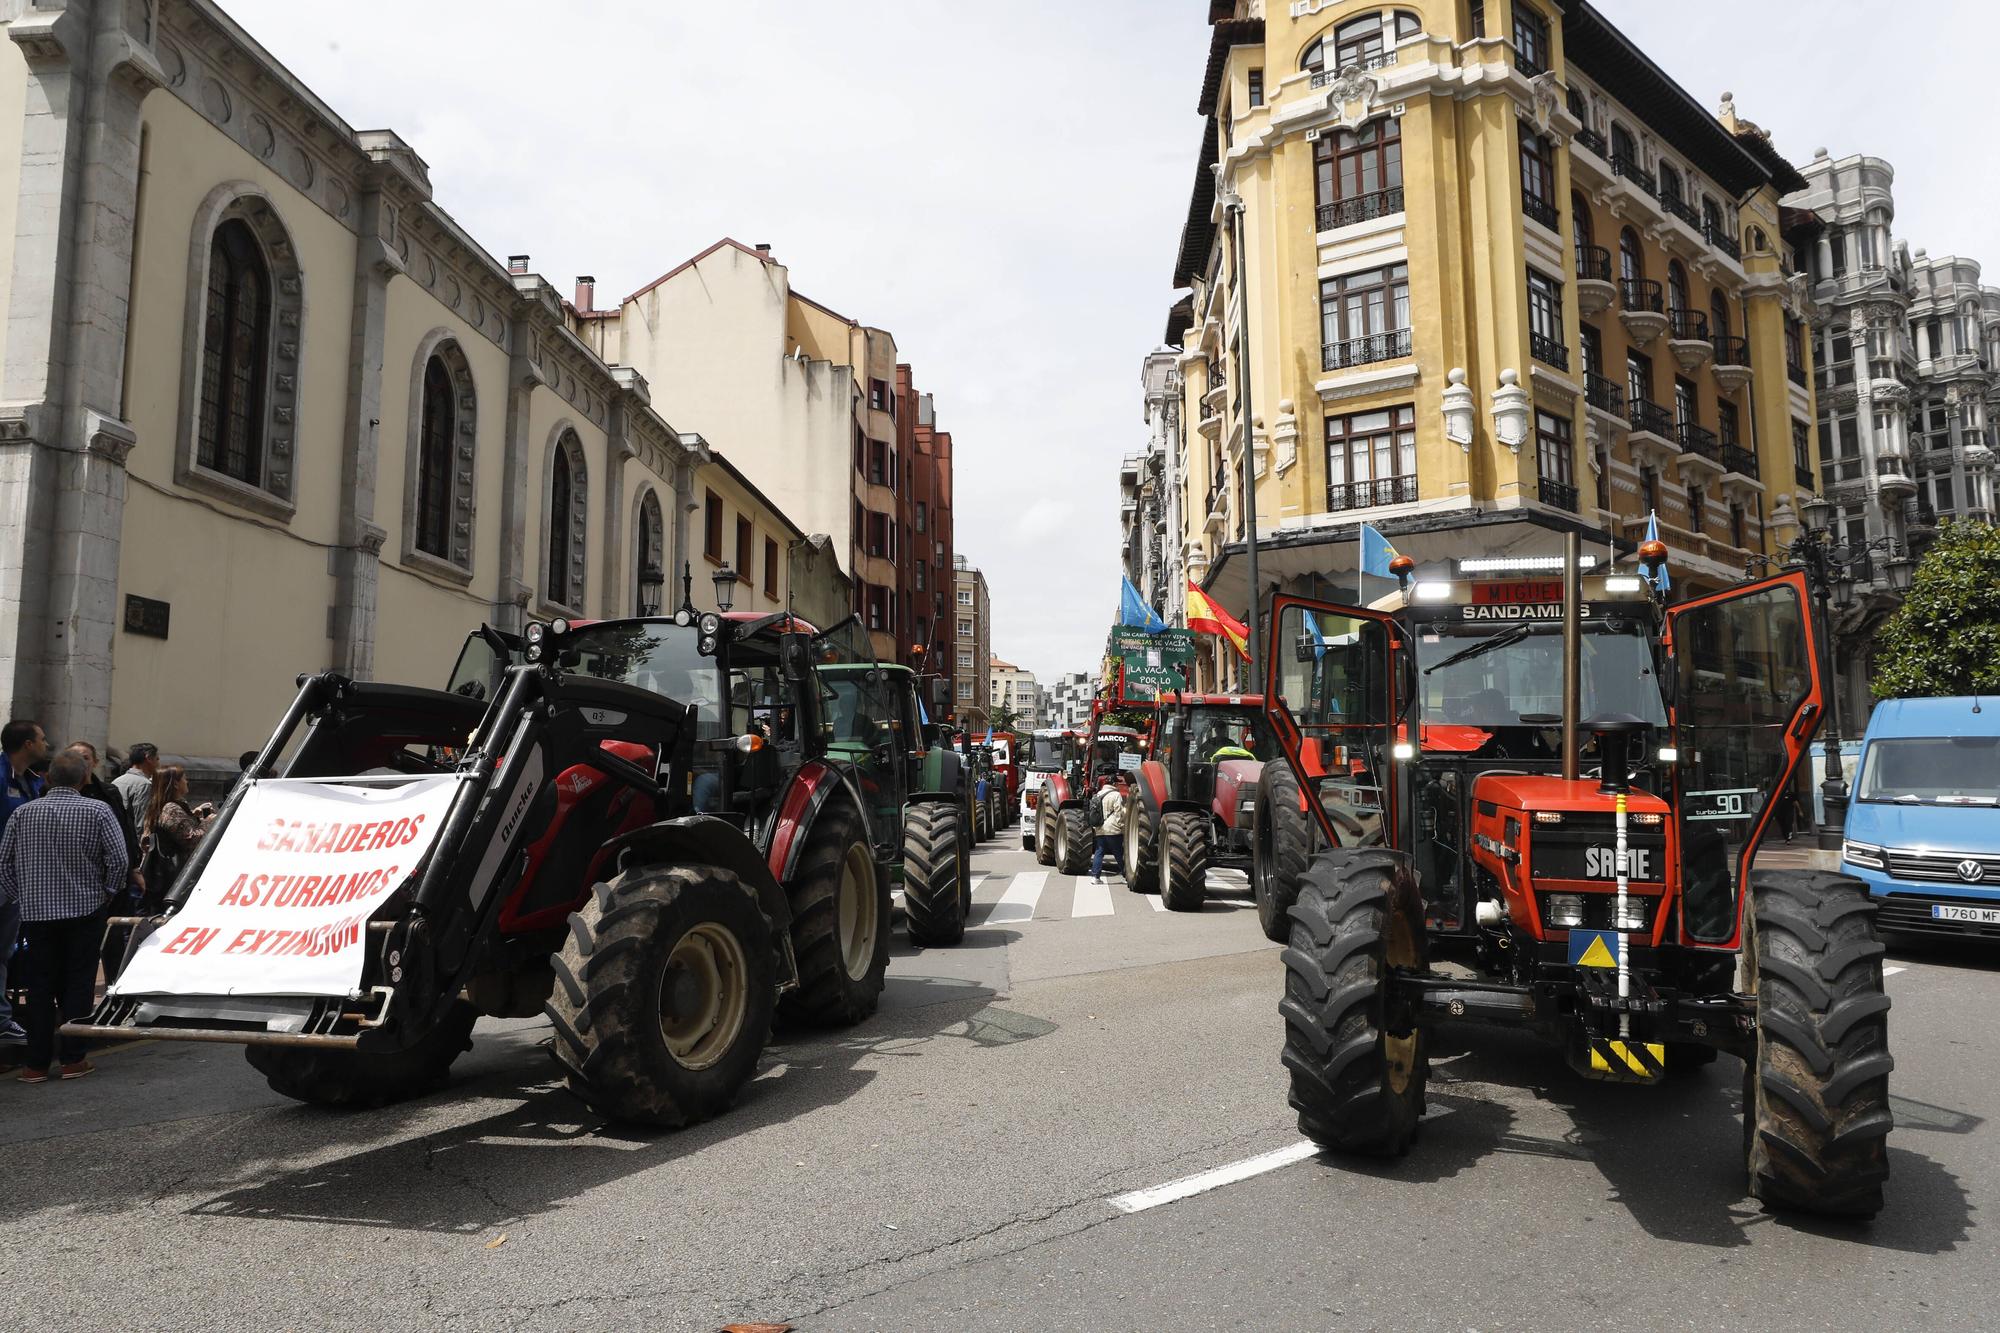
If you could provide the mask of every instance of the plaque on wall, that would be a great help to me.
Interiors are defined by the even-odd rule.
[[[125,601],[123,628],[130,633],[162,639],[169,637],[170,602],[127,594]]]

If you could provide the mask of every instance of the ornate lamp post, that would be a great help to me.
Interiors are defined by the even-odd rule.
[[[1842,611],[1852,608],[1854,586],[1871,578],[1873,552],[1888,555],[1884,568],[1888,587],[1900,594],[1910,589],[1915,563],[1898,543],[1886,537],[1858,543],[1838,541],[1830,527],[1835,506],[1818,496],[1801,504],[1801,533],[1779,553],[1785,566],[1803,570],[1815,602],[1821,636],[1821,654],[1829,672],[1830,709],[1825,737],[1825,777],[1821,786],[1824,814],[1817,836],[1821,848],[1840,848],[1849,796],[1841,759],[1841,689],[1829,606]],[[1775,562],[1770,557],[1752,556],[1746,561],[1745,574],[1753,574]]]
[[[741,576],[729,565],[725,563],[712,575],[718,611],[726,614],[732,610],[736,584],[742,581]]]

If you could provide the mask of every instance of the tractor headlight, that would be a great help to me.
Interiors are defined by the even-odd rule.
[[[698,652],[702,655],[711,657],[715,654],[718,644],[714,637],[705,634],[698,639]]]
[[[1857,865],[1873,869],[1885,869],[1885,861],[1883,849],[1877,846],[1849,841],[1842,844],[1842,860]]]
[[[538,644],[543,638],[546,632],[546,627],[543,622],[533,621],[526,626],[525,637],[528,644]]]
[[[1541,824],[1561,824],[1565,818],[1562,811],[1538,810],[1533,813],[1534,822]]]
[[[711,612],[702,615],[698,623],[701,634],[709,638],[718,636],[722,621],[719,615]]]
[[[1658,812],[1642,812],[1629,815],[1632,824],[1643,826],[1660,826],[1663,822],[1663,815]]]
[[[1580,894],[1556,893],[1546,896],[1545,905],[1550,925],[1559,928],[1581,927],[1584,919],[1584,899]]]
[[[525,660],[531,664],[540,662],[543,655],[542,643],[538,640],[529,643],[524,651]]]
[[[566,618],[559,617],[549,622],[548,631],[551,635],[560,636],[568,632],[570,625]]]
[[[1622,914],[1619,910],[1616,898],[1612,899],[1612,921],[1613,929],[1621,931],[1635,931],[1644,930],[1647,925],[1647,903],[1645,898],[1628,894]]]

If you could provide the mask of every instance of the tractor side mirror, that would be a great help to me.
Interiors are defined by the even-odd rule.
[[[812,636],[801,633],[788,633],[780,635],[780,662],[785,675],[790,680],[801,680],[810,678],[814,668],[815,658]]]
[[[1302,663],[1309,663],[1316,660],[1316,650],[1318,645],[1314,641],[1314,636],[1308,633],[1299,636],[1295,644],[1295,660]]]

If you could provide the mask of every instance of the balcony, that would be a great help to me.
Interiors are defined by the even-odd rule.
[[[1631,182],[1647,196],[1654,199],[1658,197],[1657,183],[1653,174],[1645,170],[1632,158],[1622,155],[1614,155],[1611,159],[1611,165],[1614,176],[1623,178]]]
[[[1328,485],[1327,508],[1329,512],[1341,512],[1377,506],[1415,502],[1418,497],[1417,480],[1413,475],[1370,481]]]
[[[1709,478],[1721,476],[1724,470],[1719,440],[1714,432],[1691,421],[1682,421],[1675,424],[1676,439],[1682,451],[1675,460],[1681,471],[1682,480],[1690,486],[1703,486]]]
[[[1622,419],[1625,417],[1625,392],[1623,387],[1606,377],[1593,373],[1587,373],[1585,377],[1585,393],[1587,404],[1591,407]]]
[[[1646,279],[1622,279],[1619,283],[1621,306],[1619,316],[1630,338],[1643,349],[1648,347],[1667,330],[1668,322],[1665,314],[1661,283]]]
[[[1720,449],[1726,478],[1740,478],[1746,481],[1760,481],[1759,463],[1754,453],[1736,444],[1723,444]]]
[[[1818,488],[1816,479],[1811,468],[1795,463],[1795,483],[1806,490],[1816,492]]]
[[[1629,439],[1635,464],[1643,463],[1649,453],[1662,462],[1673,457],[1676,450],[1677,433],[1672,414],[1659,405],[1643,399],[1633,399],[1628,404],[1627,417],[1630,427]]]
[[[1588,126],[1578,130],[1573,138],[1573,142],[1587,149],[1601,160],[1609,161],[1609,151],[1604,137]]]
[[[1669,345],[1682,370],[1692,372],[1707,362],[1715,354],[1705,313],[1684,308],[1668,310]]]
[[[1794,384],[1802,388],[1807,387],[1808,380],[1804,366],[1798,362],[1788,361],[1786,368],[1787,378]]]
[[[1317,230],[1323,233],[1347,226],[1397,214],[1404,212],[1404,192],[1401,186],[1320,205],[1317,210]]]
[[[1733,234],[1724,228],[1705,221],[1702,227],[1703,236],[1711,246],[1732,260],[1741,263],[1741,245]]]
[[[1883,454],[1876,459],[1877,485],[1884,496],[1902,495],[1909,496],[1915,493],[1916,485],[1908,470],[1906,461],[1903,456],[1896,454]]]
[[[1227,495],[1225,486],[1219,482],[1210,486],[1207,492],[1205,507],[1204,528],[1219,535],[1225,532],[1227,519],[1226,510]]]
[[[1411,356],[1412,351],[1412,332],[1409,328],[1322,344],[1322,368],[1327,372]]]
[[[1906,528],[1911,536],[1934,534],[1938,524],[1938,518],[1935,510],[1930,504],[1914,499],[1904,501],[1903,514]]]
[[[1747,339],[1731,335],[1716,335],[1711,340],[1714,352],[1713,375],[1719,389],[1724,393],[1733,394],[1742,388],[1752,377]]]
[[[1398,51],[1392,48],[1367,55],[1347,58],[1334,70],[1320,69],[1312,72],[1309,82],[1310,89],[1319,89],[1334,81],[1345,70],[1373,70],[1398,63]]]
[[[1538,196],[1524,189],[1522,199],[1523,214],[1553,232],[1560,234],[1560,216],[1559,211],[1553,202]]]
[[[1698,231],[1702,225],[1698,211],[1682,197],[1663,191],[1659,197],[1659,202],[1663,210],[1669,215],[1679,219]]]
[[[1577,279],[1575,289],[1579,311],[1586,318],[1593,317],[1610,307],[1618,292],[1612,280],[1611,256],[1607,248],[1595,246],[1581,246],[1576,249]]]
[[[1565,372],[1569,371],[1569,353],[1567,347],[1558,339],[1542,333],[1530,331],[1530,347],[1532,358]]]
[[[1574,513],[1578,511],[1578,490],[1575,486],[1540,478],[1538,482],[1538,497],[1543,504]]]

